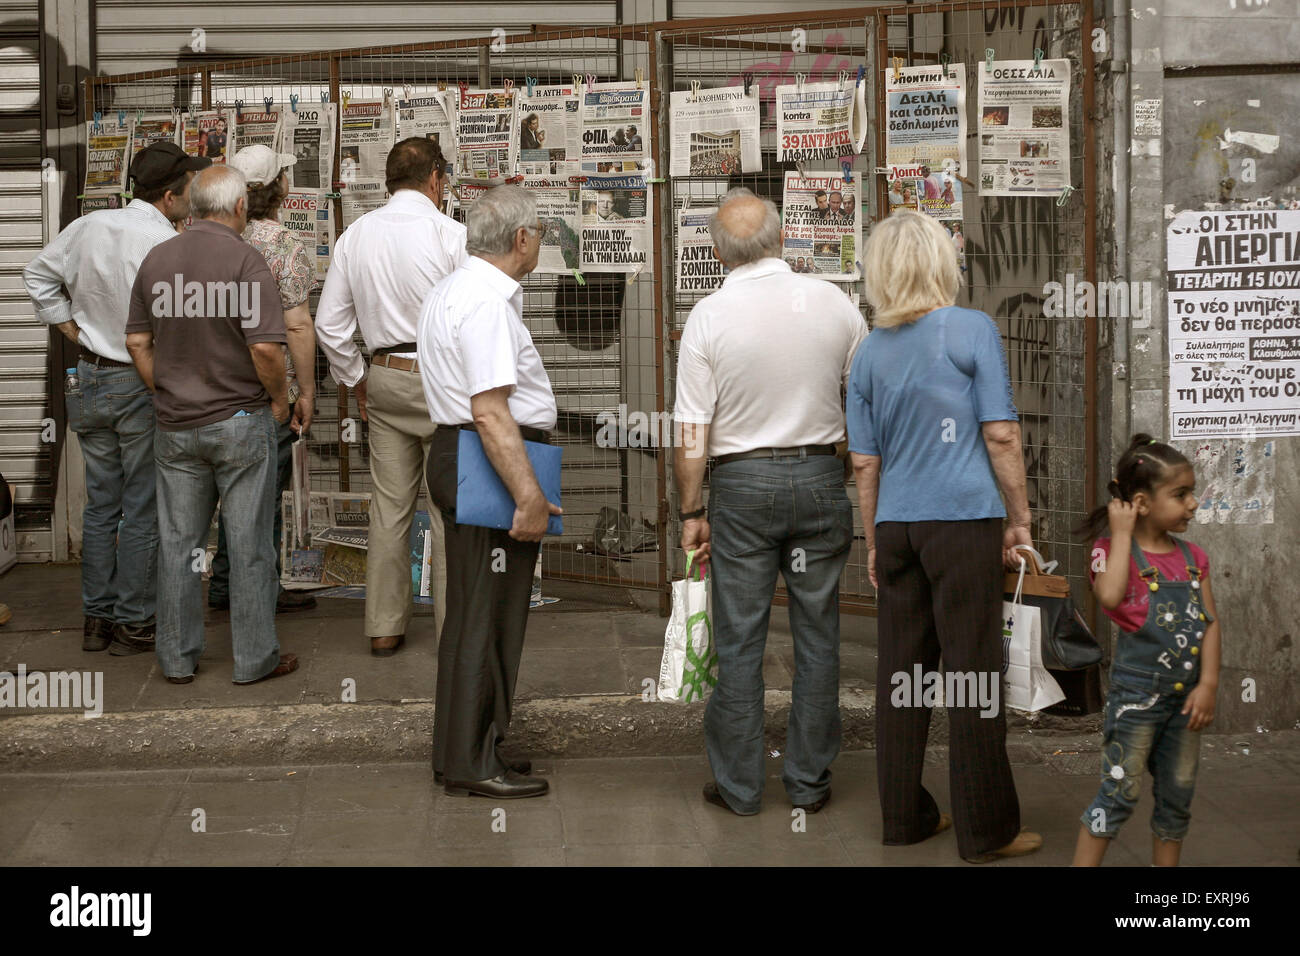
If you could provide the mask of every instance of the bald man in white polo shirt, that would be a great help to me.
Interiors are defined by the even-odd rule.
[[[500,751],[508,728],[529,606],[533,572],[549,516],[561,510],[546,501],[526,454],[524,440],[548,442],[558,414],[549,379],[522,319],[522,279],[535,268],[545,227],[537,218],[535,199],[519,186],[503,185],[490,190],[469,208],[466,262],[434,288],[421,311],[417,339],[419,366],[430,417],[437,424],[426,465],[427,488],[443,519],[447,573],[447,614],[440,640],[435,708],[433,769],[449,795],[482,795],[500,799],[540,796],[548,791],[547,781],[526,776],[532,767],[525,761],[506,761]],[[466,427],[477,431],[489,460],[516,502],[513,524],[509,532],[456,523],[459,432]]]

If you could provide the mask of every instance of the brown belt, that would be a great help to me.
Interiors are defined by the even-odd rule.
[[[101,356],[81,346],[79,354],[80,359],[92,365],[103,368],[134,368],[133,363],[128,362],[124,362]]]
[[[753,450],[745,452],[722,455],[715,459],[715,464],[719,465],[735,461],[754,459],[765,459],[796,458],[818,456],[833,456],[837,454],[835,445],[810,445],[784,448],[766,448]]]
[[[372,366],[381,366],[396,370],[409,371],[418,371],[418,360],[411,358],[406,358],[388,354],[374,356],[371,362]]]

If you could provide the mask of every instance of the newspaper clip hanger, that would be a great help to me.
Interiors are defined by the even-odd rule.
[[[952,74],[950,69],[951,57],[948,53],[943,53],[940,58],[941,64],[942,64],[943,76],[945,80],[951,78]]]
[[[144,112],[142,108],[137,108],[135,120],[137,124],[142,122],[144,117]]]
[[[1045,52],[1040,48],[1034,48],[1034,69],[1037,70],[1041,68],[1041,62]]]
[[[403,99],[410,100],[413,92],[413,87],[409,84],[403,84]]]
[[[856,76],[855,84],[855,88],[861,84],[864,78],[866,70],[865,65],[859,65]]]
[[[237,119],[242,119],[242,108],[245,101],[241,98],[234,101]]]
[[[629,275],[626,284],[629,286],[635,283],[644,268],[644,263],[640,263],[636,267]]]
[[[586,76],[586,87],[588,92],[592,92],[597,77],[592,73],[588,73]]]
[[[582,286],[586,285],[585,279],[582,273],[577,269],[573,269],[572,272],[574,278],[578,285]]]
[[[992,73],[995,54],[995,50],[992,48],[986,48],[985,53],[985,73]]]
[[[118,109],[118,126],[121,127],[126,125],[126,109]]]
[[[341,100],[342,110],[345,111],[348,109],[352,96],[352,90],[347,90],[341,91]]]
[[[1064,186],[1060,195],[1056,201],[1056,205],[1060,207],[1064,206],[1067,202],[1070,196],[1074,191],[1074,187],[1068,184]]]
[[[742,76],[744,95],[749,96],[752,88],[754,77],[753,72],[744,72]]]
[[[803,92],[804,82],[806,78],[806,74],[802,73],[796,73],[795,77],[797,94],[801,96]]]
[[[437,88],[438,92],[444,92],[448,89],[446,81],[440,79],[437,83]]]
[[[803,180],[807,178],[803,161],[800,160],[795,163],[800,179]]]
[[[529,76],[525,76],[526,91],[526,95],[531,97],[539,82],[537,77]]]
[[[635,84],[637,89],[642,89],[644,77],[643,69],[640,67],[635,68]]]
[[[701,86],[701,81],[697,80],[691,80],[691,90],[690,101],[693,102],[697,101],[699,91]]]
[[[575,92],[581,92],[583,84],[583,78],[582,74],[573,74],[572,79],[572,84]]]
[[[274,101],[273,97],[267,96],[263,98],[266,113],[272,112]]]
[[[291,93],[289,98],[290,102],[291,110],[296,115],[299,99],[299,95],[295,93]]]
[[[852,74],[848,71],[842,69],[838,74],[838,87],[840,91],[844,90],[848,80]]]
[[[394,91],[393,88],[385,87],[383,90],[383,103],[384,107],[388,107],[390,103]]]
[[[849,184],[853,182],[852,171],[852,160],[845,158],[841,158],[842,179],[845,184]]]
[[[503,81],[503,90],[508,94],[512,92],[515,84],[514,80],[510,78],[505,78]]]
[[[320,100],[322,104],[328,104],[330,101],[330,92],[327,90],[320,92]]]
[[[901,79],[901,71],[904,61],[902,57],[894,57],[891,59],[893,70],[893,81],[898,83]]]

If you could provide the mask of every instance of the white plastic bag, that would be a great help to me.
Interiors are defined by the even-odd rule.
[[[718,661],[713,644],[711,621],[709,614],[709,584],[707,575],[696,565],[697,579],[690,580],[695,551],[687,553],[686,578],[672,584],[673,597],[671,613],[665,634],[665,643],[657,692],[659,700],[684,703],[704,700],[716,684]]]
[[[1038,711],[1064,700],[1065,695],[1056,681],[1043,665],[1041,653],[1041,613],[1039,607],[1023,604],[1021,600],[1025,566],[1022,558],[1019,579],[1013,601],[1003,603],[1002,626],[1004,660],[1003,671],[1004,699],[1007,706],[1023,711]]]

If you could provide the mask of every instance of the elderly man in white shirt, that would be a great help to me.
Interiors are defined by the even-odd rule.
[[[468,213],[468,261],[433,290],[419,318],[418,353],[426,401],[437,428],[428,457],[427,486],[444,524],[446,545],[448,614],[440,641],[435,708],[433,769],[448,794],[519,798],[547,793],[547,781],[525,777],[532,767],[525,761],[508,761],[500,752],[508,727],[529,608],[532,574],[549,517],[561,511],[545,499],[525,451],[524,440],[546,442],[558,415],[549,379],[523,320],[521,279],[536,267],[545,226],[538,220],[534,198],[519,186],[505,185],[488,190]],[[477,431],[488,458],[516,503],[510,531],[457,524],[459,432],[467,428]]]
[[[763,746],[764,694],[762,667],[770,610],[778,572],[786,581],[796,660],[782,781],[795,808],[818,812],[830,798],[830,765],[839,749],[840,719],[838,703],[839,581],[853,537],[851,505],[845,491],[845,466],[835,447],[846,438],[844,390],[855,353],[868,329],[846,295],[829,281],[795,274],[781,258],[781,228],[776,206],[745,189],[732,189],[708,224],[717,256],[730,270],[720,290],[702,299],[690,313],[680,344],[674,417],[682,432],[674,460],[684,551],[697,550],[711,564],[713,632],[719,663],[718,682],[708,702],[704,720],[707,751],[715,781],[705,785],[704,799],[743,816],[759,812],[765,774]],[[713,460],[707,518],[701,494],[708,451]]]
[[[69,427],[78,434],[85,465],[86,502],[84,507],[82,560],[83,650],[124,655],[154,650],[158,537],[154,451],[155,413],[151,394],[135,368],[126,347],[126,326],[132,288],[141,262],[154,247],[177,236],[176,224],[190,216],[189,188],[196,171],[210,165],[210,159],[190,157],[173,143],[158,143],[140,151],[130,164],[135,196],[124,209],[98,211],[76,219],[26,267],[22,276],[39,318],[80,346],[79,362],[65,395]]]
[[[410,138],[397,143],[386,160],[387,187],[392,196],[386,206],[363,215],[339,236],[316,314],[317,339],[328,360],[334,380],[353,389],[362,420],[368,421],[372,491],[367,559],[365,631],[375,656],[392,656],[403,643],[411,612],[409,537],[429,443],[435,430],[421,388],[415,341],[420,308],[433,286],[465,261],[465,227],[439,211],[445,184],[445,162],[438,145],[423,138]],[[440,632],[446,615],[446,578],[440,524],[432,522],[435,626]],[[358,328],[372,357],[369,370],[352,337]]]

